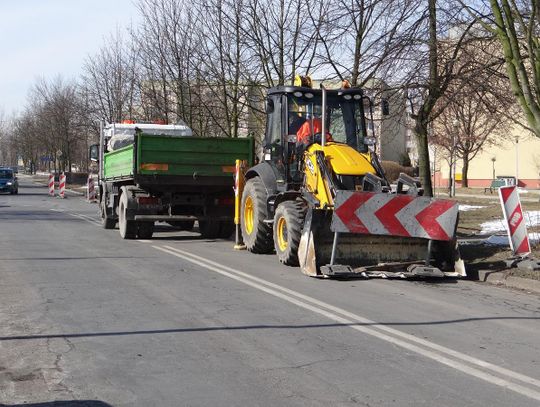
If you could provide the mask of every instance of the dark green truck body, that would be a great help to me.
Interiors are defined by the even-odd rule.
[[[232,231],[232,222],[234,215],[234,177],[235,163],[237,159],[246,160],[249,166],[253,164],[254,156],[254,142],[252,138],[219,138],[179,137],[148,135],[140,132],[136,134],[134,144],[103,154],[102,173],[100,180],[101,205],[102,219],[109,219],[109,227],[116,220],[120,221],[118,205],[120,197],[123,193],[130,196],[124,218],[134,223],[164,221],[174,224],[183,224],[199,220],[199,225],[223,222],[220,236],[225,237],[225,229]],[[207,233],[208,237],[213,237],[219,232]]]

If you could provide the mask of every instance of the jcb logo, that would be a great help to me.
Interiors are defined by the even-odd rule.
[[[512,217],[509,223],[512,227],[516,227],[518,225],[522,218],[522,216],[520,213],[516,212]]]
[[[306,165],[310,171],[312,175],[315,175],[315,168],[312,162],[310,161],[312,160],[307,159],[306,161]]]

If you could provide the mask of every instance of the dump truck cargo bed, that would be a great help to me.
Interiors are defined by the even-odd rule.
[[[137,178],[144,183],[155,182],[162,177],[161,183],[172,184],[178,181],[186,181],[189,177],[197,183],[201,181],[204,177],[231,178],[234,171],[235,159],[241,159],[253,162],[253,139],[248,139],[185,137],[178,137],[147,135],[140,133],[135,137],[135,141],[132,145],[104,154],[103,171],[103,179],[108,180],[133,179]]]

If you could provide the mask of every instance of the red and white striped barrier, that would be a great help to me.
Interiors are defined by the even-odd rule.
[[[59,181],[59,195],[61,199],[65,198],[66,179],[66,176],[63,172],[60,176]]]
[[[97,200],[95,186],[94,179],[92,175],[93,174],[89,174],[87,184],[87,200],[90,202],[96,202]]]
[[[458,213],[458,205],[456,201],[417,196],[367,192],[345,191],[341,190],[336,193],[334,214],[332,218],[331,230],[335,232],[416,237],[435,240],[448,241],[454,239]]]
[[[531,252],[527,229],[519,197],[517,186],[499,187],[499,195],[507,227],[511,248],[516,255],[525,255]]]
[[[48,181],[48,195],[54,197],[55,195],[55,191],[54,176],[53,174],[49,174]]]

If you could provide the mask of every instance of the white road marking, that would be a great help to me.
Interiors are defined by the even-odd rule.
[[[68,213],[68,215],[81,219],[85,221],[94,225],[101,226],[101,224],[93,218],[86,215],[79,214],[73,213]]]
[[[205,258],[168,246],[152,246],[153,248],[183,259],[217,273],[245,284],[340,323],[345,324],[355,330],[375,337],[419,354],[462,372],[536,400],[540,401],[540,391],[512,382],[506,379],[517,380],[540,389],[540,381],[536,379],[504,368],[462,353],[383,325],[378,326],[376,322],[300,293],[226,266],[217,263]],[[488,372],[477,369],[474,365],[506,377],[502,378]],[[376,324],[371,327],[355,325],[359,323],[364,324]]]

